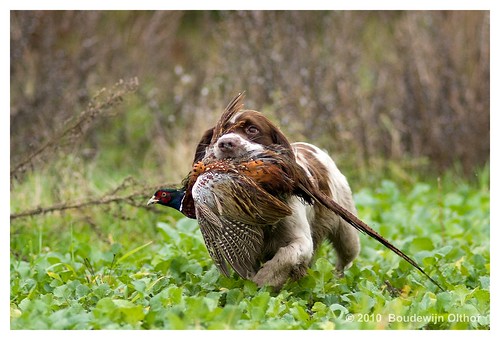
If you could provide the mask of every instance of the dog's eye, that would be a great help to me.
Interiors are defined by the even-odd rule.
[[[246,128],[246,133],[250,135],[254,135],[258,133],[259,133],[259,129],[255,126],[251,125]]]

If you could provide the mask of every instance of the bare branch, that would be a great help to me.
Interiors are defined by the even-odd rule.
[[[10,215],[11,220],[19,218],[32,216],[49,213],[57,211],[63,211],[71,209],[82,209],[90,206],[107,205],[113,203],[123,203],[137,207],[145,207],[146,200],[150,197],[151,193],[159,186],[151,186],[143,187],[130,194],[122,195],[116,195],[117,192],[123,189],[126,184],[131,179],[127,178],[118,187],[111,191],[111,194],[106,194],[98,198],[91,198],[76,202],[60,203],[47,207],[39,207],[16,213]]]

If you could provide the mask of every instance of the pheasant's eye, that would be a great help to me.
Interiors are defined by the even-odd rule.
[[[246,130],[247,134],[254,135],[258,133],[259,133],[259,129],[255,126],[251,125],[246,128]]]
[[[163,198],[167,196],[167,193],[166,192],[162,192],[161,195],[162,199]]]

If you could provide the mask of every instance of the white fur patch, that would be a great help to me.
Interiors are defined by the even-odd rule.
[[[221,159],[228,157],[234,157],[242,155],[242,154],[254,151],[260,151],[265,148],[261,145],[247,140],[241,136],[235,133],[229,133],[220,137],[215,144],[214,151],[216,158]],[[224,150],[219,147],[219,142],[231,142],[234,144],[233,149],[229,150]]]
[[[286,225],[291,239],[293,240],[288,246],[280,248],[277,254],[279,259],[284,262],[293,265],[301,263],[308,263],[312,259],[313,251],[313,243],[311,229],[308,219],[307,207],[297,197],[293,196],[288,202],[288,204],[294,213],[294,214],[285,218],[282,223]]]
[[[309,177],[311,178],[312,176],[307,166],[308,162],[306,158],[300,153],[298,149],[295,148],[293,149],[297,164],[299,164],[305,171],[308,176]]]
[[[306,148],[310,148],[314,150],[314,157],[327,169],[328,173],[324,175],[328,178],[329,187],[332,193],[337,193],[340,188],[349,188],[348,182],[346,178],[340,171],[333,160],[326,152],[311,144],[302,142],[297,143],[293,143],[292,147],[297,158],[297,163],[307,170],[306,164],[308,164],[307,159],[301,154],[300,150],[301,146],[305,146]]]

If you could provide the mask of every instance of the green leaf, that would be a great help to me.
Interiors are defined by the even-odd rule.
[[[249,304],[249,313],[253,320],[262,320],[264,317],[266,313],[268,307],[268,303],[270,299],[270,294],[267,292],[262,292],[256,296],[252,299],[251,300]]]
[[[178,244],[179,239],[180,239],[178,231],[171,226],[170,224],[162,222],[157,222],[157,226],[163,233],[164,239],[166,242],[170,242],[176,244]]]
[[[293,303],[293,307],[291,309],[290,307],[290,312],[294,317],[297,320],[301,322],[308,322],[309,320],[309,315],[306,311],[304,307],[297,303]]]
[[[91,291],[91,289],[85,285],[79,283],[75,290],[75,294],[77,298],[81,298],[87,296]]]
[[[324,303],[317,301],[319,302],[315,302],[311,309],[314,313],[315,312],[322,314],[326,314],[325,313],[328,309],[328,308]]]
[[[108,284],[107,283],[103,283],[98,286],[93,290],[93,294],[100,299],[105,297],[111,294],[112,292]]]
[[[47,275],[50,277],[55,279],[62,283],[63,283],[63,281],[58,273],[50,271],[47,271]]]
[[[145,315],[143,311],[143,307],[136,305],[129,301],[120,299],[104,298],[99,301],[96,306],[93,312],[96,318],[101,319],[101,318],[108,319],[114,322],[120,323],[122,322],[131,324],[135,324],[143,319]]]
[[[213,312],[218,306],[220,297],[221,297],[221,293],[219,292],[209,292],[206,297],[203,298],[204,303],[207,305],[209,312]]]
[[[136,305],[129,301],[125,300],[118,299],[114,299],[113,302],[123,315],[126,323],[135,323],[142,320],[144,317],[143,307]]]
[[[141,293],[145,293],[146,287],[146,283],[142,280],[136,280],[132,282],[132,284],[135,290]]]
[[[177,304],[181,303],[182,299],[182,295],[183,291],[181,287],[172,286],[167,289],[167,294],[169,301],[170,304]]]
[[[432,240],[430,238],[426,237],[417,237],[412,240],[410,246],[410,252],[414,253],[425,250],[430,251],[434,249],[434,245]]]
[[[240,303],[240,302],[244,297],[244,296],[243,292],[239,289],[232,289],[226,292],[226,304],[229,305],[235,305]]]
[[[178,230],[182,230],[183,232],[192,233],[198,230],[199,228],[197,221],[192,219],[186,218],[182,218],[177,222],[177,226]]]

